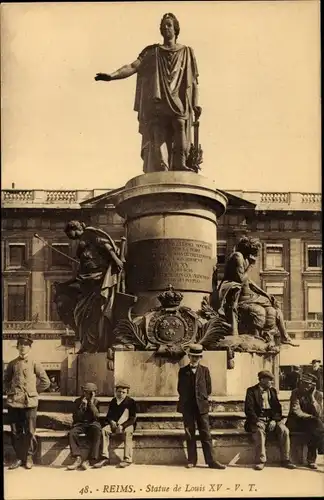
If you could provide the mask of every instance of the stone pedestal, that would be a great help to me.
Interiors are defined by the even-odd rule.
[[[150,351],[120,351],[115,353],[115,367],[114,372],[116,381],[121,380],[128,382],[131,387],[131,394],[134,396],[157,396],[161,397],[174,396],[178,396],[177,388],[178,374],[179,368],[189,363],[187,355],[177,361],[164,358]],[[213,391],[212,395],[226,395],[226,352],[222,351],[214,352],[204,352],[203,364],[209,368],[211,374]]]
[[[108,361],[106,353],[96,353],[92,354],[88,353],[83,353],[81,354],[69,354],[66,361],[62,367],[63,382],[61,394],[64,395],[82,395],[82,387],[85,383],[89,382],[96,383],[98,390],[98,395],[110,396],[114,395],[114,372],[108,369]]]
[[[179,368],[190,362],[186,356],[177,361],[172,361],[149,351],[120,351],[115,353],[115,381],[122,380],[130,383],[132,396],[157,396],[161,397],[178,396],[177,387],[177,380]],[[209,368],[212,381],[212,396],[245,396],[246,389],[258,382],[257,373],[262,370],[269,370],[276,376],[277,355],[268,357],[262,355],[247,353],[235,353],[233,369],[227,369],[227,353],[223,351],[205,351],[203,357],[202,364]]]
[[[127,286],[128,292],[138,296],[138,301],[134,308],[135,313],[142,314],[158,304],[156,296],[171,284],[175,290],[183,292],[184,298],[182,304],[196,310],[200,309],[202,298],[212,291],[212,275],[217,255],[217,218],[224,213],[227,201],[226,197],[216,189],[216,185],[208,179],[194,173],[173,171],[175,172],[156,172],[135,177],[128,182],[116,201],[116,210],[126,221],[127,245]]]

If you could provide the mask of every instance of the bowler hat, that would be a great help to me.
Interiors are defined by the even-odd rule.
[[[130,385],[128,383],[121,381],[120,381],[116,383],[115,386],[116,389],[120,388],[125,389],[130,389]]]
[[[316,385],[317,383],[317,377],[315,375],[306,373],[301,376],[301,381],[303,382],[310,383]]]
[[[321,360],[317,359],[313,359],[311,363],[311,364],[316,363],[321,363]]]
[[[82,388],[83,390],[89,392],[95,392],[97,391],[97,387],[96,384],[92,383],[87,383],[82,386]]]
[[[31,346],[33,342],[32,336],[29,334],[24,334],[26,335],[19,334],[18,338],[17,339],[17,347],[20,343],[20,345],[27,345]]]
[[[272,380],[274,379],[274,377],[272,373],[270,371],[266,370],[263,370],[258,373],[258,378],[260,379],[264,378],[268,378]]]
[[[203,354],[203,346],[200,344],[190,344],[189,346],[189,350],[188,354],[192,356],[202,356]]]

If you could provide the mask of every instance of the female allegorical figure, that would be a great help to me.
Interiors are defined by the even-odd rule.
[[[252,265],[256,262],[261,244],[256,238],[248,237],[243,236],[240,240],[237,245],[234,252],[230,255],[225,268],[224,277],[218,289],[219,305],[219,314],[226,318],[227,322],[231,324],[233,328],[233,333],[244,333],[253,335],[259,338],[265,332],[273,332],[276,328],[280,334],[281,343],[293,345],[285,327],[283,315],[274,296],[269,295],[250,279],[247,272]]]
[[[66,225],[65,232],[68,238],[79,241],[76,254],[79,259],[79,268],[75,278],[65,282],[55,284],[55,301],[59,315],[62,321],[73,329],[81,342],[80,352],[105,352],[111,343],[112,319],[112,308],[119,274],[123,268],[123,264],[118,255],[118,250],[112,238],[105,232],[99,229],[88,226],[78,221],[71,221]]]

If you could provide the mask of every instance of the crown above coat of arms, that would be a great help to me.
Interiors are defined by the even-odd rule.
[[[172,285],[169,285],[169,288],[165,291],[161,293],[157,297],[163,308],[167,309],[170,308],[178,307],[183,299],[183,295],[179,292],[175,291]]]

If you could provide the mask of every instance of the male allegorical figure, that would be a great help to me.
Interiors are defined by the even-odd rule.
[[[83,387],[83,395],[75,400],[74,404],[73,421],[73,425],[69,433],[69,441],[71,454],[74,459],[73,463],[66,468],[69,470],[74,470],[80,467],[85,470],[91,466],[98,462],[100,452],[101,440],[101,426],[99,420],[99,400],[95,397],[97,390],[95,383],[86,383]],[[82,463],[81,452],[80,434],[86,434],[90,446],[88,458]]]
[[[35,437],[37,413],[38,401],[38,392],[43,392],[49,387],[50,383],[49,379],[41,364],[34,361],[30,354],[30,352],[33,341],[30,335],[20,336],[17,341],[18,357],[9,362],[5,373],[4,384],[4,388],[7,394],[8,417],[10,422],[12,444],[16,454],[16,459],[9,467],[9,469],[15,469],[24,464],[27,469],[31,469],[33,465],[33,456],[36,451],[37,442]]]
[[[290,440],[289,431],[283,422],[282,409],[276,390],[272,385],[274,377],[272,373],[268,371],[262,371],[258,373],[259,383],[247,389],[245,404],[245,412],[246,416],[245,429],[248,432],[252,432],[253,439],[255,443],[255,470],[262,470],[266,462],[266,437],[268,433],[275,433],[279,441],[281,456],[281,463],[283,467],[290,469],[295,469],[295,465],[290,462]]]
[[[195,436],[196,424],[198,429],[206,464],[211,468],[216,469],[226,469],[224,465],[215,460],[209,424],[209,403],[208,399],[212,390],[210,373],[208,368],[200,364],[203,352],[203,347],[199,344],[192,344],[189,348],[188,356],[191,363],[179,369],[178,380],[178,386],[179,400],[177,410],[182,413],[186,437],[188,456],[187,468],[195,467],[197,463],[197,448]]]
[[[102,460],[95,465],[96,469],[109,464],[109,446],[110,436],[113,434],[121,434],[124,440],[124,459],[119,463],[119,467],[124,468],[131,465],[133,452],[133,435],[136,425],[136,401],[128,395],[130,387],[128,383],[120,382],[115,385],[115,397],[111,400],[105,422],[106,425],[102,428]]]
[[[324,453],[324,434],[323,411],[323,394],[316,389],[317,377],[311,374],[303,374],[299,383],[299,387],[293,390],[291,394],[289,415],[287,421],[287,427],[292,431],[303,432],[306,436],[308,448],[307,455],[307,464],[310,469],[317,469],[316,461],[317,457],[317,452]]]
[[[201,113],[201,109],[198,105],[198,73],[196,61],[192,48],[177,43],[180,30],[179,20],[171,13],[163,15],[160,26],[160,31],[163,37],[163,44],[156,44],[147,46],[133,63],[124,66],[111,74],[97,73],[95,80],[109,81],[127,78],[137,73],[137,82],[134,109],[138,112],[139,131],[142,136],[141,156],[144,162],[143,171],[150,172],[168,170],[188,170],[186,163],[191,144],[191,130],[194,116],[197,121]]]

